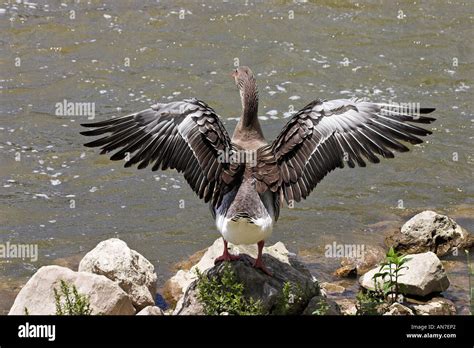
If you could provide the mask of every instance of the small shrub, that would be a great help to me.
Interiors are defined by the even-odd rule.
[[[56,315],[91,315],[92,310],[90,308],[90,304],[89,297],[85,295],[79,294],[75,285],[74,284],[70,285],[63,280],[61,280],[59,290],[55,288],[53,289],[54,293],[56,308]]]
[[[198,293],[197,293],[199,302],[203,305],[204,309],[206,315],[218,315],[224,311],[231,315],[257,315],[264,314],[262,306],[260,301],[256,301],[252,298],[246,299],[243,294],[244,290],[243,284],[238,282],[233,271],[228,263],[226,263],[220,276],[209,277],[208,275],[203,274],[197,270],[198,281],[197,286]]]
[[[305,292],[299,284],[293,284],[290,282],[285,282],[282,289],[282,294],[279,298],[273,311],[274,314],[281,315],[294,314],[297,310],[300,307],[304,304]]]
[[[327,315],[327,314],[329,310],[329,304],[323,299],[325,298],[319,298],[315,311],[313,311],[312,315]]]
[[[385,302],[383,300],[376,292],[370,291],[365,292],[359,291],[356,296],[356,308],[357,310],[356,315],[379,315],[378,307]]]
[[[373,278],[375,286],[375,290],[380,296],[387,300],[390,296],[391,302],[397,301],[396,300],[400,294],[401,286],[398,281],[401,275],[400,272],[404,269],[409,269],[404,264],[411,259],[406,256],[394,251],[392,246],[387,253],[385,261],[381,264],[378,272],[374,274]],[[378,278],[381,278],[382,284],[380,287],[378,284]]]

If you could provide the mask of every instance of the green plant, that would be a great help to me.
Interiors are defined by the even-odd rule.
[[[70,285],[63,280],[61,280],[59,290],[55,288],[53,289],[54,293],[56,309],[56,315],[90,315],[92,311],[90,308],[90,304],[89,297],[85,295],[79,294],[75,285],[74,284]]]
[[[326,315],[328,312],[329,308],[329,304],[323,299],[325,298],[319,298],[317,304],[317,308],[313,311],[312,315]]]
[[[303,307],[305,300],[303,300],[307,297],[303,288],[298,284],[294,284],[290,282],[285,282],[282,289],[282,293],[279,297],[274,308],[273,313],[279,315],[295,314],[302,305]]]
[[[387,253],[385,261],[381,263],[379,271],[373,275],[373,279],[375,286],[375,292],[385,299],[387,299],[390,294],[392,294],[392,302],[396,301],[400,292],[401,287],[399,283],[400,272],[404,269],[408,269],[408,267],[403,265],[411,259],[397,252],[391,247]],[[378,278],[381,278],[381,285],[379,285]]]
[[[211,277],[196,270],[198,278],[197,287],[198,293],[197,293],[199,302],[203,305],[205,314],[210,315],[218,315],[225,311],[231,315],[257,315],[264,314],[261,302],[253,299],[246,299],[243,294],[244,290],[243,284],[238,282],[233,271],[228,263],[226,263],[220,275],[216,275]]]
[[[356,296],[356,315],[379,315],[378,307],[383,303],[383,299],[376,292],[370,291],[365,292],[359,291]]]

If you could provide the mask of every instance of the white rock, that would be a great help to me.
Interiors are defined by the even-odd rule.
[[[128,294],[137,310],[140,310],[148,306],[155,304],[156,284],[157,277],[154,270],[154,266],[144,257],[135,251],[129,248],[125,242],[116,238],[112,238],[101,242],[92,250],[84,256],[79,265],[79,271],[103,275],[115,282]]]
[[[452,219],[445,215],[439,214],[433,211],[424,211],[416,215],[409,220],[402,226],[401,230],[391,234],[386,237],[386,245],[395,247],[395,249],[405,253],[418,253],[431,251],[441,256],[463,249],[468,249],[474,246],[474,237],[472,236]]]
[[[9,315],[21,315],[25,314],[25,306],[30,315],[55,315],[56,311],[54,293],[54,289],[59,290],[61,280],[76,286],[78,293],[89,297],[90,305],[93,314],[112,315],[131,315],[135,314],[135,310],[130,299],[127,295],[117,284],[103,276],[84,272],[75,272],[67,268],[53,265],[41,267],[26,284],[21,290],[17,296],[10,310]]]
[[[399,282],[402,286],[400,291],[406,295],[425,296],[432,293],[445,291],[449,286],[450,283],[442,264],[438,257],[432,252],[408,255],[410,259],[405,265],[409,269],[403,269],[400,273]],[[359,282],[362,287],[371,290],[375,290],[375,284],[372,278],[375,273],[379,272],[380,266],[369,271],[359,278]],[[378,277],[378,284],[381,285],[382,280]]]
[[[156,306],[147,306],[139,312],[138,311],[137,315],[164,315],[163,311],[158,307]]]

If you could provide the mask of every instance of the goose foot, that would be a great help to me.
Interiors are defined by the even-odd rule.
[[[264,242],[263,240],[257,243],[258,247],[258,255],[253,265],[254,268],[259,269],[270,277],[273,276],[273,273],[266,268],[263,262],[262,257],[262,251],[264,246]]]
[[[240,256],[238,255],[233,255],[229,253],[228,248],[228,243],[225,239],[224,242],[224,247],[223,254],[215,259],[214,262],[214,264],[216,264],[222,261],[235,261],[240,259]]]
[[[273,273],[266,268],[261,259],[257,259],[254,264],[253,267],[257,269],[259,269],[266,274],[271,277],[273,276]]]

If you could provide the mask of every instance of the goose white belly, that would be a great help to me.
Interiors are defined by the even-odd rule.
[[[253,224],[244,218],[233,220],[231,218],[227,218],[221,215],[218,215],[216,221],[216,225],[225,240],[233,244],[242,245],[255,244],[268,238],[272,232],[273,221],[271,217],[267,215],[265,218],[253,219]]]

